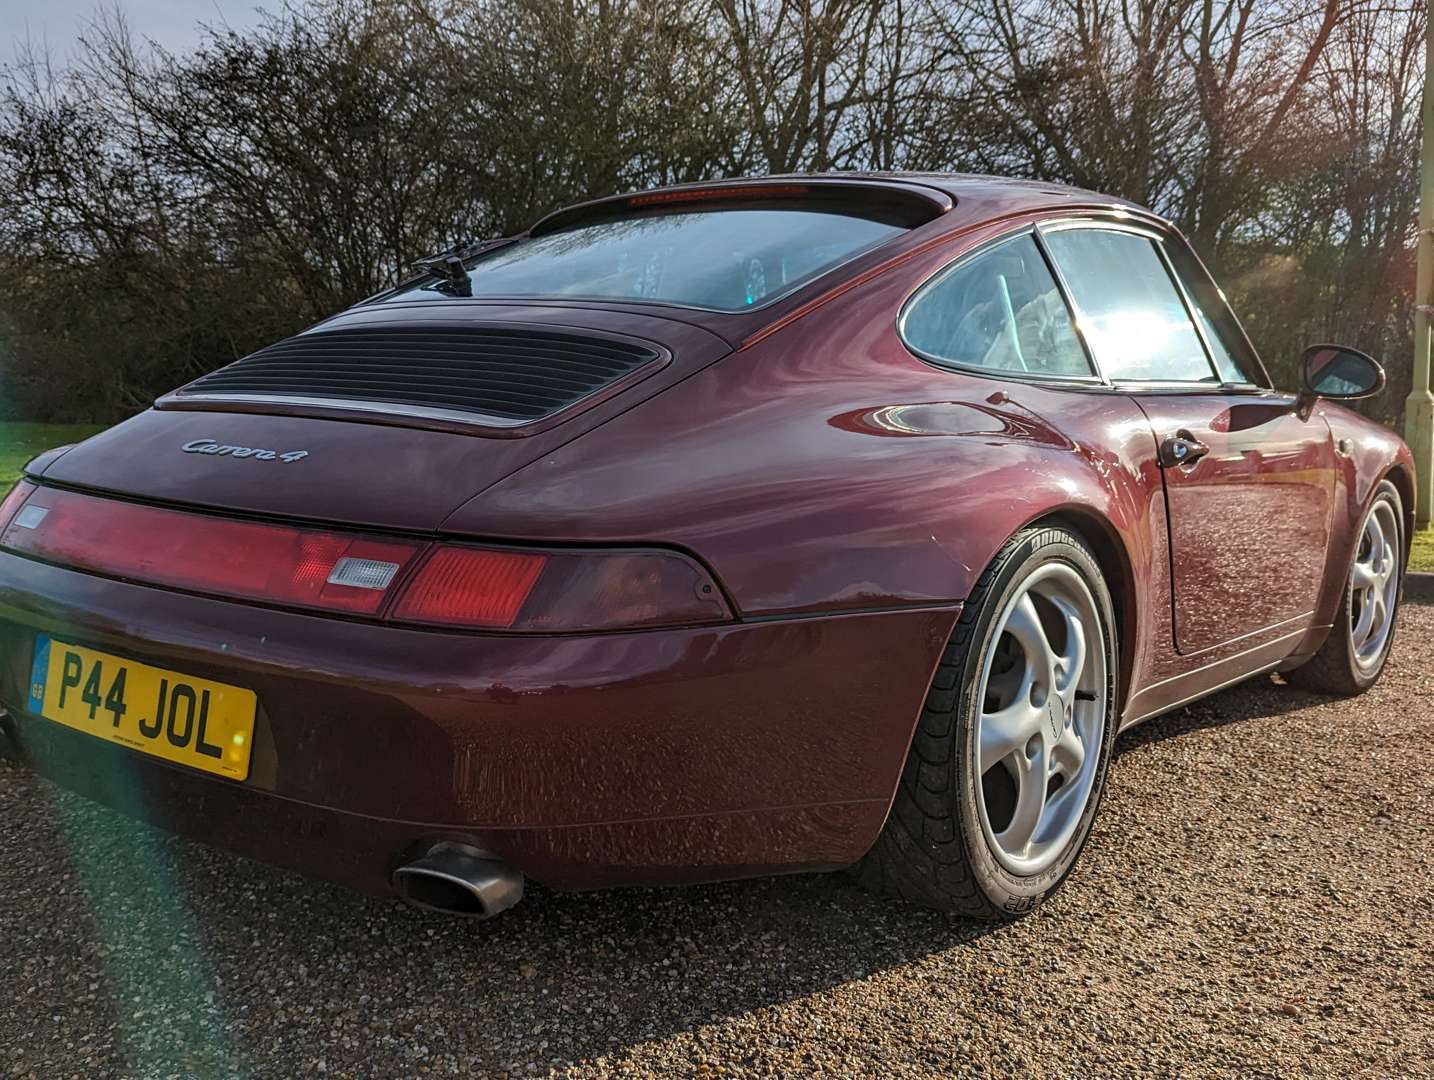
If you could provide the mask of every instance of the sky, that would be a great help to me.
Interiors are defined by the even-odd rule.
[[[258,22],[261,6],[273,10],[280,6],[278,0],[104,0],[105,8],[116,8],[124,15],[137,39],[151,38],[171,51],[181,51],[198,42],[198,23],[226,24],[238,30]],[[27,38],[37,46],[48,46],[54,60],[63,61],[72,54],[78,36],[101,8],[98,0],[0,0],[0,66],[15,60],[17,50]]]

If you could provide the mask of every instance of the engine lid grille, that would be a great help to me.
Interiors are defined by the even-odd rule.
[[[412,326],[314,331],[280,341],[188,384],[174,396],[180,400],[220,399],[357,406],[371,410],[375,405],[394,406],[394,411],[444,415],[509,426],[529,424],[566,409],[660,359],[660,352],[632,341],[536,328]]]

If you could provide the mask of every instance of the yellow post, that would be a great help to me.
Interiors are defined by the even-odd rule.
[[[1413,384],[1406,403],[1405,433],[1414,455],[1417,472],[1416,487],[1416,516],[1420,527],[1430,524],[1434,501],[1434,395],[1431,391],[1431,317],[1434,313],[1434,0],[1426,17],[1426,64],[1422,103],[1421,202],[1420,200],[1415,307]]]

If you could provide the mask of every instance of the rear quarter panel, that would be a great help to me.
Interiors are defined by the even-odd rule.
[[[688,549],[711,564],[744,617],[786,616],[908,605],[944,604],[965,598],[999,547],[1026,523],[1060,512],[1104,538],[1112,583],[1125,626],[1127,678],[1149,662],[1146,618],[1169,631],[1169,571],[1164,505],[1151,428],[1133,400],[1107,391],[1052,389],[936,368],[908,352],[895,329],[902,304],[932,272],[1007,225],[968,232],[807,313],[493,487],[452,514],[444,529],[495,538],[669,543]]]

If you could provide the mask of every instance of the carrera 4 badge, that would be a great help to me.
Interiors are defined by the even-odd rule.
[[[253,459],[263,461],[272,461],[276,460],[287,463],[296,462],[308,456],[308,450],[294,450],[281,453],[270,449],[260,449],[220,443],[213,439],[206,438],[193,440],[184,444],[181,448],[183,452]]]

